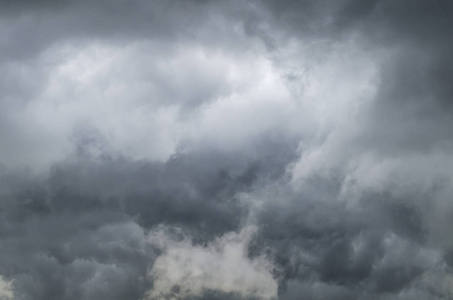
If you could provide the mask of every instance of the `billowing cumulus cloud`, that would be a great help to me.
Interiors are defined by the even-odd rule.
[[[218,291],[224,293],[236,293],[248,298],[269,299],[275,299],[277,295],[277,283],[270,272],[273,265],[263,257],[247,259],[247,249],[255,229],[247,226],[238,233],[229,233],[217,238],[206,246],[194,246],[187,238],[179,242],[172,241],[161,231],[151,234],[151,242],[162,248],[164,253],[156,259],[149,275],[154,279],[154,286],[148,297],[152,299],[161,299],[169,296],[177,299],[181,299],[201,294],[206,290]]]
[[[27,1],[0,1],[0,263],[0,299],[101,299],[135,300],[156,299],[451,299],[453,294],[452,183],[453,178],[452,56],[453,5],[448,1],[339,0],[165,1]]]

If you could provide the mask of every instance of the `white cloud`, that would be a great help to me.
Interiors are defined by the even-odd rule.
[[[259,299],[275,299],[277,295],[277,282],[271,273],[273,266],[265,257],[247,258],[247,252],[248,244],[256,229],[252,227],[247,227],[238,233],[233,232],[223,235],[207,245],[193,245],[190,240],[175,241],[171,239],[162,231],[155,232],[151,237],[150,241],[164,250],[163,254],[157,258],[149,274],[154,281],[154,288],[148,293],[149,299],[181,299],[185,297],[199,295],[208,290],[214,290],[226,293],[237,293],[245,297],[255,297]]]
[[[78,127],[92,127],[113,152],[133,158],[164,161],[173,154],[181,143],[217,148],[234,149],[242,148],[250,139],[277,127],[293,131],[296,118],[294,102],[270,62],[258,53],[246,52],[241,55],[199,44],[167,45],[150,41],[142,41],[127,46],[121,45],[96,43],[88,45],[57,45],[49,49],[29,65],[22,66],[25,72],[11,74],[19,83],[26,72],[37,87],[26,94],[12,94],[22,97],[20,104],[7,107],[8,118],[4,118],[4,128],[8,128],[1,138],[9,146],[1,149],[2,163],[12,166],[22,165],[36,167],[47,166],[68,156],[74,150],[74,136],[81,132]],[[42,69],[46,71],[35,73],[32,69]]]
[[[13,282],[4,280],[2,276],[0,276],[0,300],[12,300],[14,299]]]

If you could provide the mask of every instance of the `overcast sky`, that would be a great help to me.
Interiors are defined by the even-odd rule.
[[[0,0],[0,300],[209,300],[246,299],[263,300],[372,299],[396,300],[453,299],[453,1],[444,0],[128,0],[44,0]]]

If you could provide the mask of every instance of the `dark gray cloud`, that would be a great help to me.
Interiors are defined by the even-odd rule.
[[[294,153],[285,149],[289,143],[277,144],[271,140],[261,144],[266,149],[261,155],[252,158],[209,152],[175,156],[165,163],[135,162],[122,158],[113,159],[107,156],[97,159],[82,150],[69,161],[54,165],[47,178],[39,178],[19,172],[15,174],[5,173],[2,177],[2,254],[0,261],[2,272],[5,276],[15,278],[19,295],[29,299],[55,299],[59,298],[76,299],[122,299],[139,298],[150,286],[145,279],[147,270],[159,253],[147,241],[147,233],[159,224],[181,228],[199,243],[208,241],[219,235],[239,229],[248,211],[246,204],[239,201],[235,194],[248,191],[257,181],[280,177],[284,170],[275,168],[292,160]],[[279,157],[268,157],[267,150],[279,148]]]
[[[0,89],[0,299],[451,299],[453,294],[451,220],[452,212],[452,106],[451,69],[453,7],[449,1],[342,0],[338,1],[127,1],[0,1]]]

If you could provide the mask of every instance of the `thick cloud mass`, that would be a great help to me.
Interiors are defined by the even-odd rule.
[[[453,35],[453,5],[451,1],[357,0],[147,1],[143,0],[19,1],[0,0],[0,285],[0,299],[46,300],[245,299],[364,299],[453,299],[453,200]]]

